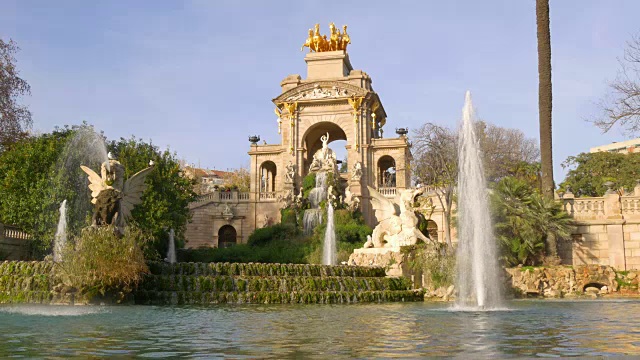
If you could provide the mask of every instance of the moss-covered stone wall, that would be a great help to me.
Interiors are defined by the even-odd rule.
[[[422,290],[412,290],[410,280],[403,278],[386,278],[384,269],[380,268],[294,264],[222,263],[149,263],[150,272],[132,296],[133,302],[140,304],[166,305],[236,303],[336,303],[402,301],[420,301],[424,298]],[[50,262],[33,262],[5,261],[0,264],[0,303],[28,303],[57,304],[86,303],[88,299],[76,299],[73,294],[61,290],[62,286],[55,276],[55,265]]]

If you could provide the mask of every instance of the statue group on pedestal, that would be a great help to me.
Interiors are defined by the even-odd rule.
[[[351,42],[349,35],[347,33],[347,25],[343,25],[343,32],[336,28],[335,24],[332,21],[329,25],[330,31],[329,39],[326,35],[320,35],[319,23],[315,25],[314,29],[309,29],[308,34],[308,38],[301,48],[301,52],[307,46],[311,52],[316,52],[335,51],[342,50],[346,51],[347,47]]]
[[[320,138],[322,142],[322,148],[317,151],[314,155],[309,171],[312,172],[317,172],[322,171],[336,173],[338,172],[337,165],[337,160],[335,152],[328,147],[329,133],[327,133]]]
[[[401,246],[415,245],[420,240],[426,242],[429,240],[417,227],[419,220],[415,213],[413,205],[415,198],[423,193],[423,189],[407,189],[399,190],[394,199],[388,199],[370,186],[368,187],[373,207],[376,212],[376,217],[383,220],[374,228],[373,233],[364,246],[365,248],[372,247],[386,247],[397,248]]]
[[[123,234],[128,220],[131,216],[131,212],[136,205],[142,202],[141,197],[146,187],[145,180],[147,176],[153,168],[153,162],[151,161],[148,167],[131,176],[125,183],[124,178],[124,166],[109,154],[109,159],[101,164],[101,175],[99,175],[91,169],[85,166],[80,167],[88,176],[92,199],[91,202],[94,206],[94,212],[92,218],[92,226],[113,225],[118,233]]]

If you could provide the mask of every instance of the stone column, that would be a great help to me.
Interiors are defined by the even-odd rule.
[[[625,252],[624,245],[623,226],[624,222],[621,211],[620,202],[620,197],[618,193],[614,191],[608,191],[604,196],[604,209],[607,222],[606,227],[609,246],[609,265],[619,270],[626,270]]]

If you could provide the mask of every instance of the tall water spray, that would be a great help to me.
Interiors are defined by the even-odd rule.
[[[323,246],[323,265],[337,265],[337,260],[336,237],[334,219],[334,212],[333,205],[328,201],[327,210],[327,224]]]
[[[53,257],[54,262],[62,262],[62,254],[67,241],[67,223],[66,214],[67,210],[66,206],[67,204],[67,200],[63,200],[60,207],[59,211],[60,215],[54,240]]]
[[[175,232],[173,228],[171,228],[169,234],[169,242],[166,261],[172,264],[176,263],[175,239]]]
[[[80,170],[80,165],[84,165],[100,173],[100,164],[108,162],[107,151],[104,137],[88,125],[83,125],[74,129],[74,134],[67,142],[55,165],[56,171],[50,182],[54,198],[67,199],[67,220],[70,230],[84,226],[86,219],[92,212],[91,195],[91,191],[88,187],[88,179],[86,174]]]
[[[457,277],[458,295],[456,301],[456,307],[462,309],[495,309],[502,306],[502,300],[496,242],[493,233],[488,204],[488,194],[479,144],[475,132],[475,124],[474,111],[471,99],[471,94],[467,90],[463,112],[462,125],[460,132],[458,150],[459,163],[458,188],[458,200],[457,204],[459,229],[458,235],[457,266]]]

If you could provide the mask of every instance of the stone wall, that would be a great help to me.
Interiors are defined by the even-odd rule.
[[[26,260],[30,258],[30,242],[28,234],[22,231],[18,227],[4,225],[0,223],[0,260]]]
[[[617,271],[609,266],[589,265],[570,267],[566,266],[548,267],[523,267],[506,269],[506,282],[516,297],[568,297],[584,295],[595,297],[608,294],[627,295],[638,295],[638,271]]]
[[[602,197],[576,198],[570,193],[563,194],[559,200],[565,209],[576,221],[576,226],[571,239],[564,239],[559,242],[560,256],[564,265],[608,265],[620,270],[640,269],[640,186],[636,186],[632,195],[626,195],[620,196],[616,191],[610,191]]]
[[[248,193],[228,192],[230,193],[218,192],[214,192],[190,204],[191,222],[187,224],[185,236],[187,241],[185,248],[214,247],[219,247],[219,235],[220,229],[224,226],[232,226],[236,233],[236,243],[247,243],[249,234],[253,233],[255,220],[253,216],[254,213],[253,209],[254,203],[250,202]]]

